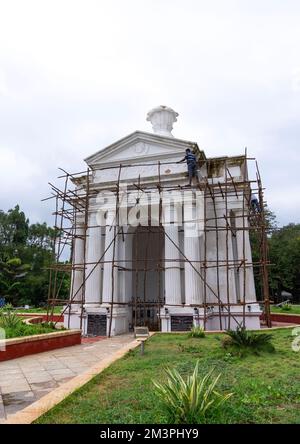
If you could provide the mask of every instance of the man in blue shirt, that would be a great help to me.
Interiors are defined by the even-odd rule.
[[[176,163],[181,163],[185,161],[187,162],[188,171],[189,179],[189,184],[190,186],[192,182],[192,178],[195,177],[198,179],[196,172],[197,163],[196,158],[196,157],[191,151],[189,148],[187,148],[185,157],[181,160]]]
[[[261,211],[260,204],[256,196],[252,193],[251,196],[251,206],[254,211],[255,212],[260,213]]]

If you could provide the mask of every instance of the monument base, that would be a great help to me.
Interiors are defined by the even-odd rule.
[[[215,306],[208,307],[206,310],[206,323],[205,318],[204,308],[190,307],[176,307],[166,305],[160,310],[161,326],[161,332],[188,331],[194,326],[199,326],[208,331],[211,330],[225,330],[230,329],[234,330],[243,325],[244,316],[243,313],[243,308],[239,306],[230,307],[230,314],[225,306],[222,308],[221,317],[219,313],[219,307]],[[260,319],[261,311],[258,304],[250,304],[246,305],[245,318],[245,328],[249,330],[256,330],[260,329]]]
[[[232,306],[229,313],[224,304],[220,316],[219,311],[219,307],[215,306],[207,307],[206,312],[206,322],[203,308],[191,307],[177,307],[165,305],[160,311],[161,329],[162,332],[171,332],[190,331],[193,326],[199,326],[208,331],[219,330],[235,329],[239,326],[243,326],[243,306]],[[130,317],[130,307],[114,305],[112,316],[110,312],[111,308],[109,304],[86,305],[82,313],[82,331],[84,335],[91,336],[113,336],[123,334],[129,332]],[[260,319],[261,311],[258,304],[250,303],[245,308],[245,327],[249,330],[256,330],[260,329]],[[67,310],[64,319],[64,324],[66,328],[80,328],[80,324],[81,310],[79,305],[72,305],[71,312]]]

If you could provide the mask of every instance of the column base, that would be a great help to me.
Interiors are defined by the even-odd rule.
[[[236,330],[238,327],[243,326],[244,317],[243,314],[243,306],[243,305],[230,307],[230,314],[226,308],[223,308],[221,315],[222,330]],[[260,318],[262,311],[257,303],[251,303],[245,305],[245,328],[248,330],[259,330],[261,327],[260,322]],[[213,315],[207,323],[207,330],[220,330],[221,326],[220,325],[219,308],[215,306],[212,311]]]
[[[160,311],[161,327],[161,331],[165,332],[180,331],[189,331],[193,325],[199,325],[203,327],[203,315],[201,316],[200,310],[204,309],[195,309],[192,307],[177,307],[165,305]]]
[[[114,305],[113,307],[112,316],[111,313],[111,309],[110,305],[106,304],[101,308],[105,308],[107,316],[107,335],[109,335],[110,323],[111,318],[111,327],[110,336],[114,336],[123,334],[129,332],[129,308],[127,307]]]
[[[110,318],[111,308],[110,304],[85,304],[82,316],[82,331],[83,335],[92,336],[108,336],[110,328]],[[123,334],[129,332],[129,307],[114,305],[111,321],[111,328],[110,335],[113,336]],[[72,305],[71,312],[67,310],[64,316],[64,324],[65,328],[80,328],[81,307],[79,306]]]
[[[82,313],[81,306],[80,304],[72,303],[71,308],[65,306],[62,308],[67,310],[64,313],[64,327],[68,329],[79,329],[81,328],[80,323],[81,325],[80,318]],[[84,327],[83,326],[84,322],[82,322],[82,331],[84,331]]]
[[[230,308],[230,317],[226,308],[223,308],[221,315],[221,321],[222,327],[220,324],[219,308],[216,306],[207,308],[206,313],[206,322],[204,322],[204,308],[190,307],[177,307],[165,305],[160,311],[161,327],[161,332],[183,331],[187,331],[191,330],[192,326],[199,326],[208,331],[211,330],[224,330],[230,329],[234,330],[243,325],[243,310],[242,306],[235,306]],[[246,305],[245,318],[245,327],[249,330],[256,330],[260,329],[260,319],[261,311],[258,304],[251,304]]]

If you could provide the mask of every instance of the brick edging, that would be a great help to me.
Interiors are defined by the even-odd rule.
[[[295,314],[291,314],[287,313],[288,314],[278,313],[271,313],[271,321],[279,322],[283,322],[296,324],[300,324],[300,315]]]
[[[81,343],[81,330],[77,330],[73,330],[59,331],[51,333],[47,333],[36,335],[15,338],[0,340],[0,362],[25,356],[43,352],[74,345],[77,345]]]
[[[42,317],[43,321],[58,322],[63,322],[64,320],[64,315],[60,314],[55,314],[51,315],[50,313],[49,317],[47,317],[47,313],[20,313],[16,312],[17,316],[26,318],[27,317],[37,316]]]

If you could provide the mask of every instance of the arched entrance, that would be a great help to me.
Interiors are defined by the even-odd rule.
[[[132,245],[132,324],[136,326],[148,326],[150,330],[160,330],[160,324],[158,315],[160,307],[164,305],[164,273],[163,269],[164,245],[164,233],[163,229],[158,227],[138,226],[133,234]]]

